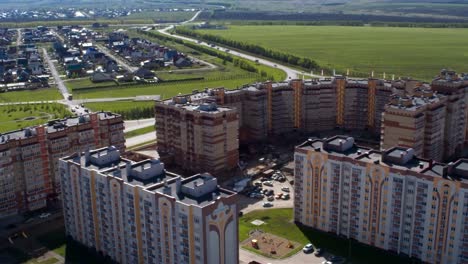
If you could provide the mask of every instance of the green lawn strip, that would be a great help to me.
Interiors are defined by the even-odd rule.
[[[119,86],[104,88],[99,88],[87,90],[78,90],[74,92],[74,98],[81,99],[101,98],[118,97],[132,97],[142,95],[161,95],[162,98],[168,98],[179,94],[180,93],[184,94],[189,93],[196,89],[201,90],[205,88],[209,88],[224,87],[230,89],[234,89],[243,85],[252,83],[257,80],[253,78],[243,78],[241,79],[206,81],[205,80],[201,81],[166,83],[146,85],[136,85],[128,87],[119,87]]]
[[[155,128],[152,124],[151,126],[145,127],[138,129],[130,131],[125,133],[125,138],[130,138],[145,134],[155,131]]]
[[[68,89],[70,90],[83,88],[92,87],[98,87],[115,86],[116,84],[116,82],[110,81],[93,83],[89,78],[85,78],[83,79],[76,79],[78,80],[71,79],[64,82]]]
[[[97,255],[84,246],[74,241],[67,239],[65,235],[65,231],[62,227],[58,229],[38,237],[37,240],[45,247],[66,258],[66,263],[81,263],[92,264],[111,263],[108,259]]]
[[[133,150],[143,147],[147,145],[149,145],[153,144],[157,142],[157,140],[152,140],[150,141],[144,142],[139,144],[128,147],[127,146],[127,150]]]
[[[259,210],[243,215],[239,220],[239,241],[243,241],[248,238],[251,230],[257,229],[303,244],[311,243],[316,247],[320,247],[333,254],[339,255],[347,258],[350,242],[346,239],[338,237],[332,234],[323,232],[307,227],[296,225],[293,220],[293,209],[270,209],[268,210]],[[408,263],[409,259],[397,256],[382,250],[359,243],[355,241],[351,241],[351,261],[354,263],[381,263],[385,264],[404,263]],[[257,219],[261,220],[266,223],[258,227],[250,223]]]
[[[20,102],[37,101],[44,101],[59,100],[63,98],[57,89],[53,87],[49,88],[46,88],[34,90],[16,91],[0,93],[0,103]]]
[[[114,101],[112,102],[100,102],[86,103],[83,105],[93,111],[108,111],[122,115],[125,120],[133,120],[145,118],[154,118],[154,107],[155,101]]]
[[[36,259],[31,260],[26,262],[26,264],[54,264],[59,262],[59,260],[55,258],[49,258],[49,259],[42,261],[40,261]]]
[[[389,79],[393,73],[397,76],[408,76],[429,80],[438,73],[441,68],[452,68],[458,71],[466,71],[468,67],[467,59],[468,53],[467,49],[468,39],[458,36],[468,33],[468,29],[442,28],[408,28],[386,27],[316,26],[282,26],[230,26],[228,30],[203,30],[199,32],[215,35],[248,43],[256,44],[269,49],[285,52],[297,56],[305,56],[317,61],[322,67],[335,68],[340,74],[345,73],[348,68],[352,72],[369,73],[374,69],[376,77],[382,77],[384,71]],[[447,55],[445,50],[452,50]]]
[[[62,118],[71,114],[64,105],[57,103],[45,103],[43,104],[36,104],[14,105],[0,106],[0,132],[5,132],[9,131],[14,130],[36,125],[43,124],[52,119]]]

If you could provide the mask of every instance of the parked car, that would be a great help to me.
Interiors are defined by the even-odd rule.
[[[290,199],[290,195],[288,194],[284,194],[282,197],[283,200],[287,200]]]
[[[270,189],[270,191],[269,189],[266,193],[267,196],[273,196],[274,195],[274,191]]]
[[[269,201],[274,201],[274,197],[272,196],[268,196],[267,199]]]
[[[254,186],[262,186],[262,183],[258,181],[256,181],[255,183],[254,181]]]
[[[282,193],[280,193],[276,195],[275,198],[277,199],[281,199],[282,197]]]
[[[309,254],[307,253],[312,253],[314,250],[314,248],[312,244],[310,243],[306,244],[303,248],[303,252]]]
[[[282,187],[281,190],[285,192],[290,192],[290,191],[289,187]]]
[[[39,218],[43,219],[47,218],[52,214],[48,213],[43,213],[39,215]]]
[[[324,251],[323,253],[323,249],[319,248],[317,248],[314,254],[314,255],[318,257],[322,255],[323,255]]]
[[[271,207],[274,205],[272,203],[268,202],[264,202],[263,205],[263,207]]]
[[[270,181],[266,181],[262,183],[264,184],[263,185],[272,187],[273,185],[274,184]]]

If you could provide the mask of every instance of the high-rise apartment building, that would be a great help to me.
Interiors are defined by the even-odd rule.
[[[157,160],[147,160],[136,162],[123,158],[115,147],[112,146],[70,156],[60,160],[60,172],[62,183],[63,209],[67,234],[77,241],[111,258],[119,263],[148,263],[181,264],[187,263],[226,264],[238,263],[238,211],[235,193],[221,188],[217,184],[217,179],[206,173],[184,178],[164,170],[164,164]]]
[[[416,89],[413,96],[404,96],[394,95],[390,101],[386,106],[382,117],[383,121],[381,137],[381,149],[387,149],[396,146],[411,148],[415,151],[415,155],[439,161],[443,161],[445,134],[445,127],[447,111],[447,100],[446,96],[433,94],[435,93],[429,89]]]
[[[215,103],[197,102],[199,96],[193,95],[191,96],[177,96],[169,100],[156,103],[155,109],[158,144],[158,150],[163,156],[168,154],[173,157],[173,162],[185,169],[192,171],[207,171],[214,174],[222,172],[236,167],[238,162],[239,155],[238,150],[239,116],[236,110],[224,107],[218,107]]]
[[[445,120],[445,124],[444,157],[448,158],[452,158],[462,151],[463,146],[468,129],[467,122],[467,112],[468,110],[466,104],[468,100],[468,74],[458,75],[453,71],[442,70],[439,76],[432,81],[431,87],[434,92],[447,96],[447,116]]]
[[[93,148],[113,145],[121,150],[125,150],[123,130],[124,126],[122,116],[110,113],[100,112],[67,119],[51,121],[47,124],[16,131],[7,132],[0,135],[0,218],[45,207],[48,200],[56,198],[60,193],[60,180],[58,176],[58,159],[77,151],[83,151],[88,148]]]
[[[304,225],[339,235],[386,250],[416,258],[428,263],[468,263],[468,160],[461,160],[448,164],[438,163],[431,160],[417,158],[413,149],[396,147],[383,151],[378,151],[358,146],[351,137],[337,136],[332,138],[321,140],[312,139],[297,147],[295,151],[295,190],[294,213],[295,221]]]
[[[241,144],[268,140],[274,136],[279,136],[294,132],[306,134],[332,130],[336,128],[365,131],[376,136],[381,136],[381,147],[386,148],[393,146],[413,147],[418,155],[439,161],[453,158],[461,151],[465,140],[465,133],[468,129],[465,102],[468,98],[468,75],[459,76],[452,72],[444,71],[431,84],[409,79],[391,81],[371,79],[354,80],[339,76],[332,78],[309,80],[291,80],[287,82],[274,83],[270,82],[259,83],[234,90],[227,90],[223,88],[207,89],[201,92],[195,91],[190,95],[179,96],[156,104],[156,123],[158,127],[158,149],[163,153],[171,153],[179,164],[191,164],[185,167],[198,169],[207,167],[203,163],[204,152],[191,150],[187,144],[181,142],[202,142],[211,138],[205,133],[195,133],[185,129],[186,123],[193,123],[193,114],[206,115],[220,121],[226,118],[220,112],[238,116],[238,137]],[[211,159],[222,160],[228,156],[230,161],[236,160],[237,151],[232,148],[217,147],[221,151],[213,155]],[[223,139],[218,142],[231,142],[227,133],[235,133],[233,123],[232,130],[224,130]],[[201,111],[205,104],[212,106],[217,111]],[[230,167],[219,166],[220,171]]]

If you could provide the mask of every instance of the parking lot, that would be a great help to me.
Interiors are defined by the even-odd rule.
[[[288,174],[282,173],[285,178],[284,182],[282,182],[266,177],[272,184],[270,187],[268,183],[265,184],[266,181],[262,182],[262,184],[255,189],[258,191],[253,191],[252,189],[239,195],[240,197],[239,201],[240,209],[241,213],[246,213],[250,212],[254,210],[262,209],[279,208],[292,208],[293,204],[294,194],[293,187],[290,182],[293,180],[293,176]],[[258,196],[258,198],[252,198],[253,194],[259,194],[259,188],[263,191],[265,190],[274,192],[272,193],[273,200],[269,200],[267,195]],[[288,194],[290,198],[286,199],[282,198],[280,200],[278,197],[279,194]],[[253,181],[253,185],[257,182],[261,182],[260,177]],[[264,206],[264,203],[270,203],[272,206]],[[286,190],[282,188],[288,188],[289,192],[285,191]]]

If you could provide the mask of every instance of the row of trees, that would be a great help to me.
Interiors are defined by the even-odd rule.
[[[263,47],[255,44],[251,44],[239,41],[227,39],[219,36],[207,34],[200,33],[190,29],[186,27],[180,27],[176,28],[176,33],[180,34],[193,37],[198,39],[202,39],[209,42],[214,42],[225,45],[242,50],[265,57],[271,58],[275,60],[297,66],[302,67],[309,70],[315,70],[319,69],[319,65],[314,61],[308,58],[300,57],[282,52],[269,49]]]
[[[122,115],[123,119],[128,120],[133,120],[145,118],[150,118],[154,117],[154,108],[150,106],[146,107],[137,107],[129,109],[121,110],[123,109],[114,109],[113,112],[117,113],[121,115]]]

